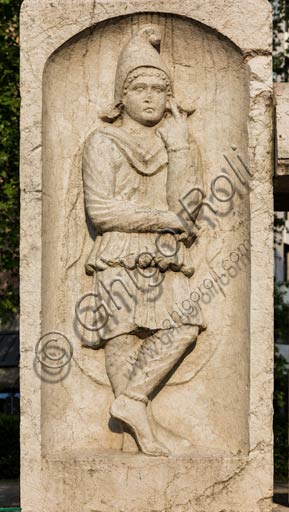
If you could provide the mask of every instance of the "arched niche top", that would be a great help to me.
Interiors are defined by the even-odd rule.
[[[21,22],[22,32],[21,41],[22,55],[28,54],[30,65],[35,66],[39,72],[39,67],[43,69],[46,61],[55,50],[79,33],[99,23],[116,17],[140,13],[160,13],[180,15],[203,24],[226,37],[246,55],[267,55],[271,53],[271,44],[272,36],[271,21],[272,15],[271,6],[268,0],[236,0],[229,2],[225,0],[220,0],[201,2],[197,0],[141,0],[130,2],[122,0],[42,0],[24,0],[21,10]]]
[[[65,48],[69,46],[77,41],[90,35],[94,30],[102,27],[109,26],[114,27],[116,21],[121,21],[134,15],[124,15],[122,16],[118,16],[115,18],[111,18],[93,25],[79,32],[67,40],[59,47],[54,50],[45,63],[43,71],[45,76],[46,69],[53,58],[60,52]],[[234,42],[227,37],[221,34],[214,29],[204,24],[190,18],[179,15],[172,14],[168,16],[181,20],[192,22],[202,30],[206,31],[222,41],[230,48],[241,55],[245,55],[241,48],[237,46]],[[139,27],[137,24],[134,28],[132,25],[131,35],[137,31]],[[153,13],[154,16],[160,15],[164,19],[167,15],[163,13]],[[157,23],[160,21],[153,21],[152,19],[151,23]],[[136,13],[136,17],[137,16],[144,13]],[[148,17],[151,13],[145,13]],[[125,44],[125,38],[124,36],[123,44]],[[150,23],[149,19],[147,22]]]

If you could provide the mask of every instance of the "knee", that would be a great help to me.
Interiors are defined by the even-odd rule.
[[[188,325],[184,325],[177,327],[174,329],[173,338],[174,336],[176,342],[188,346],[196,341],[199,334],[199,328],[198,326]]]

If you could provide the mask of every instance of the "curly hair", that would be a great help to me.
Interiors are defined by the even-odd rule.
[[[172,89],[171,82],[169,78],[165,72],[157,68],[151,67],[147,67],[143,66],[136,69],[130,72],[125,81],[123,89],[123,96],[127,93],[128,87],[132,84],[134,80],[142,76],[154,76],[162,79],[165,84],[167,88],[167,93],[170,97],[172,94]],[[123,112],[123,104],[120,102],[119,104],[115,105],[109,107],[105,113],[100,116],[101,119],[106,122],[112,123],[121,117]]]

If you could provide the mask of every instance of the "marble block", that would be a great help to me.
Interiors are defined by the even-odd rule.
[[[21,501],[22,512],[109,512],[268,512],[272,510],[273,461],[272,456],[273,332],[273,131],[271,9],[268,0],[229,1],[163,0],[24,0],[21,11]]]

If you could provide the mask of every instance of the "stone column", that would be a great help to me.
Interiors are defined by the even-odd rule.
[[[267,0],[248,1],[140,0],[134,2],[85,0],[23,0],[21,15],[21,350],[21,495],[23,512],[67,512],[146,512],[150,511],[199,512],[269,512],[272,508],[273,463],[272,456],[273,322],[273,208],[272,187],[273,165],[271,9]],[[191,277],[176,269],[163,272],[169,325],[181,318],[182,329],[190,323],[194,310],[204,322],[195,341],[163,381],[154,386],[145,405],[149,419],[167,428],[168,453],[157,456],[146,454],[141,442],[137,445],[120,417],[109,412],[115,398],[104,363],[108,344],[93,345],[91,331],[87,330],[88,343],[83,343],[83,313],[99,276],[110,274],[105,269],[86,273],[88,257],[95,246],[96,229],[88,210],[82,171],[84,150],[91,134],[110,134],[111,148],[104,155],[122,163],[125,156],[133,169],[137,165],[126,148],[126,140],[117,138],[103,114],[113,102],[117,67],[122,49],[147,25],[160,28],[161,39],[159,68],[173,85],[174,106],[168,109],[159,126],[179,116],[186,122],[189,138],[183,146],[168,143],[167,133],[158,134],[171,168],[190,173],[180,183],[180,211],[173,214],[179,219],[191,209],[189,180],[196,175],[203,195],[196,221],[198,238],[189,248],[181,241],[181,251],[187,251],[195,271]],[[125,366],[127,342],[143,346],[147,332],[127,330],[130,342],[121,337],[118,360]],[[123,288],[118,298],[125,322],[129,299],[141,296],[130,278],[129,293]],[[120,245],[128,225],[104,231],[104,219],[97,236],[106,237],[108,231],[118,231]],[[171,352],[162,344],[160,357],[172,364]],[[164,189],[158,183],[158,196],[153,186],[149,198],[158,201]],[[193,164],[178,152],[194,150]],[[108,311],[108,295],[103,292],[99,303]],[[95,193],[103,194],[107,173]],[[184,284],[189,279],[191,292],[184,296]],[[183,333],[171,342],[185,344]],[[111,278],[115,280],[118,261],[111,269]],[[146,322],[151,335],[161,332]],[[102,143],[97,137],[96,160]],[[154,230],[151,218],[149,237]],[[160,176],[158,167],[153,177]]]

